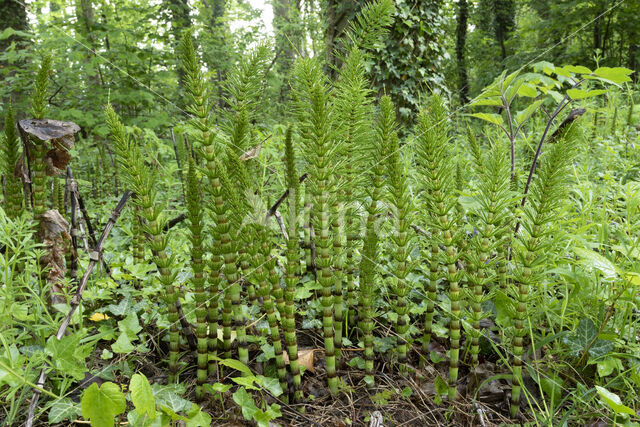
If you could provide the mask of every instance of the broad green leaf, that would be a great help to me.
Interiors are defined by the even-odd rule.
[[[203,386],[204,390],[208,392],[213,395],[215,395],[218,393],[223,393],[229,390],[233,386],[229,384],[216,383],[212,384],[204,384]]]
[[[518,95],[528,97],[534,98],[538,95],[538,91],[532,86],[529,84],[524,83],[520,86],[517,92]]]
[[[609,260],[595,251],[578,247],[574,248],[574,252],[582,258],[583,258],[582,263],[590,269],[594,269],[599,270],[606,279],[612,280],[616,278],[617,274],[617,269],[613,263]]]
[[[516,309],[512,298],[511,298],[502,291],[497,291],[496,295],[494,300],[496,309],[496,322],[501,325],[505,326],[510,324],[516,313]]]
[[[537,110],[543,102],[543,100],[538,100],[528,106],[525,110],[520,111],[516,114],[515,119],[518,125],[520,125],[530,118]]]
[[[521,70],[517,70],[509,74],[505,79],[504,77],[504,81],[501,77],[499,81],[499,86],[500,90],[504,93],[514,80],[519,74]],[[505,74],[503,71],[503,75]]]
[[[254,413],[253,418],[257,423],[259,427],[270,427],[270,421],[283,415],[280,413],[280,406],[276,404],[272,404],[266,411],[259,410]]]
[[[114,344],[111,345],[113,352],[119,354],[127,354],[133,351],[136,348],[132,344],[126,332],[122,332]]]
[[[593,72],[594,75],[610,81],[614,83],[619,84],[632,81],[629,75],[634,72],[626,68],[620,67],[613,67],[615,68],[607,67],[600,67]]]
[[[258,375],[256,378],[256,382],[262,387],[270,392],[273,396],[277,397],[281,395],[283,391],[278,379],[270,377],[266,377],[262,375]]]
[[[449,387],[446,381],[439,376],[441,375],[437,375],[435,381],[435,389],[437,394],[440,395],[445,395],[448,393]]]
[[[241,372],[247,375],[248,375],[252,376],[253,374],[250,368],[238,360],[232,359],[220,359],[216,358],[219,362],[221,364]]]
[[[635,416],[636,414],[634,410],[622,404],[620,397],[616,394],[609,391],[605,388],[599,386],[595,386],[597,391],[600,396],[609,406],[616,414],[626,414]]]
[[[567,92],[570,98],[575,100],[588,98],[601,95],[607,91],[602,89],[592,90],[572,89],[568,89]]]
[[[555,374],[552,376],[540,376],[540,384],[544,392],[550,399],[553,405],[561,399],[562,395],[562,379],[559,375]]]
[[[150,420],[156,418],[156,408],[155,399],[150,385],[146,377],[142,374],[134,374],[131,379],[129,389],[130,389],[132,402],[137,411],[141,414],[147,414]]]
[[[622,370],[623,368],[622,364],[619,358],[615,357],[608,357],[597,361],[597,367],[598,375],[603,378],[612,374],[615,369]]]
[[[48,417],[49,424],[56,424],[66,420],[70,420],[74,419],[81,414],[81,409],[78,404],[74,402],[69,398],[63,398],[54,402],[52,406],[50,407]]]
[[[156,401],[156,405],[164,410],[164,409],[168,409],[175,413],[182,411],[185,411],[191,408],[191,402],[181,397],[180,394],[184,393],[184,387],[180,387],[179,385],[169,385],[165,386],[154,384],[151,387]]]
[[[589,349],[590,356],[596,359],[604,356],[611,352],[614,348],[614,344],[612,341],[600,339],[597,339],[591,346]]]
[[[239,385],[243,386],[248,389],[253,390],[260,390],[260,387],[255,386],[254,383],[256,379],[256,377],[252,376],[239,376],[241,377],[237,377],[231,378],[232,381]]]
[[[131,427],[164,427],[170,425],[171,419],[170,417],[166,415],[161,413],[152,420],[146,415],[141,415],[135,408],[127,413],[127,419]]]
[[[582,66],[581,66],[568,65],[563,67],[565,70],[573,73],[582,74],[591,74],[592,72],[589,68]]]
[[[52,362],[57,371],[72,376],[78,380],[82,380],[86,371],[85,358],[82,354],[83,350],[80,345],[81,336],[78,334],[64,336],[59,341],[55,336],[51,336],[47,341],[45,349],[46,353],[51,356]]]
[[[571,351],[571,355],[574,357],[578,356],[582,351],[586,350],[589,345],[597,336],[597,330],[593,321],[587,318],[582,318],[579,323],[575,333],[564,338],[564,342],[568,345]]]
[[[91,422],[92,427],[112,427],[114,424],[114,416],[124,413],[126,406],[125,396],[117,385],[111,382],[106,382],[100,387],[95,383],[86,389],[81,400],[82,416]]]
[[[525,78],[521,78],[517,80],[511,85],[511,86],[506,89],[505,96],[506,101],[507,99],[507,104],[510,105],[513,100],[520,89],[523,85],[525,80],[523,79]]]
[[[241,407],[242,413],[245,419],[249,420],[249,421],[253,419],[253,415],[258,411],[252,396],[248,393],[244,387],[240,387],[233,395],[233,401]]]
[[[126,333],[130,340],[135,340],[139,331],[143,330],[139,323],[137,314],[135,312],[131,312],[125,319],[118,321],[118,326],[121,332]]]
[[[212,419],[210,415],[202,411],[200,407],[196,404],[192,404],[191,408],[187,414],[188,419],[185,422],[186,427],[210,427]]]
[[[500,106],[504,105],[500,97],[490,97],[488,98],[480,98],[473,101],[472,100],[471,106]]]
[[[475,113],[470,116],[475,117],[486,121],[494,124],[501,125],[503,124],[503,117],[497,114],[485,113]]]

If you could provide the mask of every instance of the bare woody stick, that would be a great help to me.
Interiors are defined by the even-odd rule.
[[[112,213],[99,239],[94,247],[94,250],[89,254],[90,262],[81,280],[78,288],[74,296],[71,301],[68,313],[59,328],[56,337],[59,341],[63,337],[74,313],[81,301],[83,293],[87,286],[89,278],[94,268],[101,258],[104,243],[120,216],[125,205],[132,193],[131,191],[126,191]],[[34,413],[46,379],[46,366],[41,369],[39,378],[36,384],[38,388],[36,388],[30,405],[26,423],[26,427],[32,427],[34,420]]]
[[[75,183],[70,168],[67,168],[67,178],[66,183],[69,190],[69,198],[71,213],[71,228],[70,232],[72,245],[71,252],[71,263],[69,267],[70,275],[72,281],[74,285],[77,283],[78,277],[78,246],[77,237],[78,233],[77,222],[77,201],[73,189]]]

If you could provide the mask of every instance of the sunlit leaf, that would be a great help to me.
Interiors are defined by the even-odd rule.
[[[475,117],[486,121],[495,124],[500,125],[504,124],[502,116],[498,115],[499,114],[483,113],[475,113],[470,116]]]

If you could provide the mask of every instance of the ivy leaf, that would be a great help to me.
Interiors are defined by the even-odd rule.
[[[602,89],[594,90],[590,90],[574,89],[576,88],[567,90],[569,97],[574,100],[583,99],[601,95],[608,91]]]
[[[73,376],[75,379],[82,380],[86,370],[84,361],[84,357],[80,357],[83,350],[80,345],[81,336],[78,333],[73,335],[64,336],[59,341],[55,336],[51,336],[47,341],[45,348],[45,352],[51,356],[53,365],[57,371]]]
[[[168,410],[174,413],[174,414],[181,411],[185,411],[191,408],[192,403],[187,400],[182,398],[178,393],[184,392],[184,388],[181,388],[176,385],[167,386],[163,386],[156,384],[151,386],[156,402],[157,406],[164,410]]]
[[[131,393],[131,398],[135,408],[139,413],[148,415],[149,419],[154,419],[156,416],[156,405],[152,390],[147,378],[142,374],[134,374],[131,379],[129,388]]]
[[[114,424],[114,416],[124,413],[126,406],[125,396],[117,385],[111,382],[106,382],[100,387],[95,383],[86,389],[81,400],[82,416],[91,422],[92,427],[112,427]]]
[[[233,395],[233,401],[241,407],[244,418],[248,420],[252,420],[254,415],[258,410],[256,406],[252,396],[248,393],[244,387],[240,387]]]
[[[256,377],[252,376],[249,377],[245,376],[241,376],[239,377],[231,378],[231,380],[235,382],[235,383],[244,387],[251,390],[259,390],[260,388],[253,385],[256,379]]]
[[[282,416],[280,410],[280,406],[276,404],[272,404],[266,411],[259,410],[254,413],[253,418],[257,423],[259,427],[269,427],[270,421],[278,417]]]
[[[470,116],[475,117],[497,125],[502,125],[503,123],[503,117],[497,114],[485,113],[475,113]]]
[[[636,414],[634,410],[622,404],[620,397],[616,394],[609,391],[605,388],[599,386],[595,386],[597,391],[600,396],[616,414],[626,414],[635,416]]]
[[[69,398],[63,398],[55,401],[49,410],[48,418],[49,424],[56,424],[61,422],[65,420],[69,420],[74,418],[81,414],[81,408],[74,402]]]
[[[185,427],[210,427],[212,419],[210,415],[202,411],[200,407],[196,404],[192,404],[191,408],[187,414],[188,418],[185,421]]]
[[[216,383],[212,384],[205,384],[203,385],[203,389],[213,395],[214,395],[218,393],[223,393],[229,390],[229,389],[233,386],[229,384]]]
[[[588,348],[589,350],[589,355],[595,358],[601,357],[609,353],[614,347],[613,342],[607,340],[597,339],[596,340],[598,332],[593,320],[586,318],[582,318],[579,323],[574,334],[567,336],[563,339],[564,343],[569,347],[571,356],[576,357]]]
[[[256,378],[256,382],[263,388],[269,391],[273,396],[277,397],[282,395],[283,391],[278,379],[270,377],[266,377],[262,375],[258,375]]]
[[[120,354],[126,354],[132,352],[135,348],[131,343],[127,333],[123,331],[120,335],[115,343],[111,345],[113,352]]]
[[[139,331],[143,330],[139,323],[137,314],[135,312],[131,312],[125,319],[118,321],[118,326],[121,332],[126,333],[130,340],[135,340]]]

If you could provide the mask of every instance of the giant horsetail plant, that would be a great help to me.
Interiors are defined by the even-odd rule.
[[[365,380],[370,387],[376,382],[373,374],[374,360],[373,337],[374,322],[373,311],[373,300],[375,296],[376,284],[376,268],[379,256],[378,251],[379,235],[380,231],[376,225],[376,218],[382,207],[386,161],[392,141],[396,137],[395,110],[389,97],[383,97],[380,102],[378,115],[374,126],[375,134],[372,138],[369,147],[365,148],[368,166],[369,192],[370,201],[366,208],[367,213],[366,226],[360,268],[359,297],[359,306],[361,310],[359,323],[364,336]]]
[[[145,162],[139,146],[128,136],[124,126],[112,106],[108,104],[105,115],[107,124],[113,141],[114,152],[121,171],[137,197],[132,201],[139,207],[142,217],[146,222],[142,229],[150,235],[149,241],[153,256],[153,260],[160,274],[159,280],[163,287],[165,301],[167,305],[169,326],[169,383],[177,381],[179,349],[180,340],[178,326],[177,300],[178,296],[173,284],[177,273],[174,269],[174,255],[168,255],[166,250],[169,240],[163,230],[167,220],[163,215],[163,208],[156,201],[156,190],[154,173]]]
[[[198,133],[195,143],[199,145],[205,160],[204,172],[209,182],[208,190],[212,198],[211,212],[215,225],[212,231],[213,236],[211,284],[210,295],[217,294],[221,281],[219,270],[215,268],[220,266],[227,283],[224,291],[222,320],[223,326],[223,346],[225,358],[231,358],[231,332],[232,320],[235,325],[238,343],[238,359],[246,365],[249,360],[243,311],[241,304],[241,287],[239,271],[236,262],[238,257],[237,245],[238,231],[242,221],[239,217],[244,211],[245,201],[235,190],[229,179],[223,161],[216,151],[215,143],[217,132],[212,132],[213,123],[210,112],[210,104],[203,76],[196,56],[191,37],[191,33],[187,30],[182,43],[183,67],[185,71],[185,85],[190,96],[189,112],[194,116],[190,123]],[[217,339],[217,322],[216,303],[209,307],[210,319],[209,317],[210,350],[215,352],[213,340]],[[215,370],[210,364],[210,371]],[[241,168],[235,172],[242,172]]]
[[[288,193],[288,238],[286,253],[285,297],[285,310],[282,322],[290,369],[293,380],[294,391],[293,402],[296,403],[301,401],[303,397],[301,387],[301,377],[298,359],[298,347],[296,334],[294,297],[301,265],[298,238],[298,231],[297,227],[300,198],[299,190],[300,188],[298,175],[296,167],[296,159],[292,136],[292,128],[288,127],[285,136],[285,155],[286,177]]]
[[[200,401],[204,396],[202,387],[208,376],[208,344],[207,303],[209,299],[208,290],[205,285],[203,254],[203,212],[201,205],[200,183],[197,174],[195,160],[189,154],[186,188],[186,199],[187,217],[189,224],[189,237],[191,245],[191,268],[193,272],[192,284],[194,288],[196,308],[197,364],[197,376],[196,396]]]
[[[370,2],[364,6],[355,20],[351,22],[342,47],[334,53],[342,59],[343,63],[334,89],[335,137],[339,142],[336,148],[346,160],[345,164],[334,163],[332,178],[339,194],[331,200],[331,224],[333,236],[334,298],[334,323],[336,358],[339,362],[342,345],[344,309],[343,294],[343,285],[345,269],[347,274],[347,302],[353,319],[355,304],[355,287],[354,280],[355,262],[354,251],[358,245],[356,209],[356,190],[361,182],[353,171],[354,157],[367,143],[370,138],[371,120],[372,115],[370,82],[366,77],[366,61],[369,57],[367,50],[373,49],[387,31],[385,26],[392,24],[392,16],[395,10],[393,2],[388,0]]]
[[[353,166],[360,149],[367,143],[370,136],[372,110],[371,105],[369,83],[365,76],[365,58],[360,49],[353,48],[345,60],[335,90],[336,96],[334,102],[337,121],[337,137],[342,140],[340,148],[344,153],[346,164],[333,174],[334,183],[339,192],[331,201],[331,225],[333,230],[334,282],[334,304],[336,357],[339,362],[342,343],[343,313],[343,270],[346,270],[347,282],[347,302],[350,313],[346,318],[351,319],[355,318],[356,296],[354,274],[356,267],[355,251],[358,245],[358,226],[356,200],[356,190],[360,188],[361,174],[355,174]],[[347,245],[343,249],[343,239]]]
[[[427,221],[432,233],[428,295],[428,300],[423,341],[423,355],[429,354],[428,348],[431,337],[438,279],[445,279],[449,286],[449,297],[451,306],[449,328],[450,339],[449,398],[452,403],[457,397],[457,384],[461,329],[459,275],[456,264],[458,257],[456,245],[459,236],[456,232],[457,217],[455,190],[455,167],[454,159],[449,151],[450,147],[449,126],[446,108],[442,99],[436,94],[430,98],[428,106],[420,111],[416,128],[418,144],[416,149],[418,160],[418,169],[424,187],[422,193],[428,214]],[[444,245],[444,251],[440,253],[439,244]]]
[[[242,154],[253,146],[252,123],[256,115],[256,105],[262,91],[263,79],[271,51],[264,45],[259,45],[251,54],[242,59],[235,69],[231,71],[224,84],[227,95],[224,99],[230,107],[224,114],[223,128],[228,137],[228,142],[225,164],[230,181],[234,185],[229,190],[237,200],[236,211],[233,216],[234,224],[234,230],[238,231],[238,237],[243,240],[244,245],[239,245],[238,255],[243,274],[247,275],[250,269],[249,259],[245,250],[246,246],[252,244],[252,237],[250,233],[240,232],[243,219],[247,213],[248,206],[246,197],[251,188],[248,177],[250,173],[248,163],[240,160]],[[246,281],[248,296],[252,305],[258,305],[254,286],[250,281]]]
[[[311,193],[311,214],[316,252],[317,280],[323,288],[321,301],[323,317],[323,331],[329,391],[335,395],[338,391],[338,381],[336,367],[334,337],[334,325],[332,287],[333,283],[331,250],[332,246],[330,216],[330,197],[335,196],[330,168],[335,162],[332,155],[336,153],[331,126],[331,109],[327,77],[322,71],[321,65],[316,59],[304,58],[296,63],[294,71],[295,79],[294,92],[299,127],[303,145],[303,150],[308,166],[307,188]]]
[[[517,303],[514,323],[513,352],[513,375],[511,409],[511,414],[513,418],[519,413],[522,382],[522,356],[524,352],[523,344],[527,329],[527,322],[528,299],[531,288],[539,283],[546,259],[553,250],[553,245],[557,237],[553,235],[558,228],[552,225],[562,220],[561,211],[567,195],[570,173],[569,168],[577,151],[581,134],[579,126],[571,122],[568,126],[560,127],[552,137],[552,143],[547,143],[545,152],[538,161],[536,172],[528,197],[529,203],[522,207],[521,227],[513,242],[513,252],[515,264],[514,278],[517,288],[514,292]]]
[[[33,213],[34,219],[39,222],[46,209],[46,182],[45,163],[44,159],[46,150],[45,143],[34,137],[29,137],[29,152],[28,154],[33,176],[32,181]],[[35,89],[31,101],[31,113],[34,119],[44,119],[47,112],[47,92],[49,85],[49,75],[51,71],[51,65],[52,61],[51,56],[47,55],[43,57],[34,82]]]
[[[390,138],[388,151],[387,166],[389,176],[388,195],[393,211],[394,228],[391,238],[393,245],[392,259],[393,263],[393,276],[391,280],[391,288],[395,296],[394,309],[397,316],[396,323],[396,332],[398,337],[396,349],[400,372],[405,374],[407,370],[407,357],[409,321],[407,298],[409,291],[407,284],[407,276],[411,270],[411,253],[413,249],[413,233],[409,230],[413,222],[412,202],[407,173],[401,156],[398,135],[397,137],[395,124]],[[381,109],[394,109],[390,99],[385,96],[380,101]]]
[[[471,240],[471,247],[468,256],[468,267],[466,272],[467,280],[469,284],[471,312],[470,317],[472,323],[470,352],[473,367],[478,366],[479,344],[482,333],[480,322],[485,316],[482,310],[482,303],[486,300],[485,288],[492,290],[490,285],[495,282],[493,263],[502,261],[499,255],[496,259],[493,255],[500,247],[505,245],[505,237],[510,231],[510,206],[514,200],[510,191],[510,174],[509,163],[504,160],[508,157],[508,146],[500,140],[494,142],[486,153],[482,153],[474,134],[469,129],[468,137],[478,181],[475,197],[476,208],[472,210],[474,221],[474,229],[477,233]]]
[[[215,297],[209,302],[208,313],[209,332],[208,345],[209,359],[209,375],[217,372],[217,365],[212,360],[217,357],[218,305],[216,297],[223,283],[221,275],[226,266],[228,258],[235,265],[235,253],[229,253],[229,222],[227,216],[230,209],[230,201],[225,197],[222,181],[222,176],[225,172],[222,164],[216,155],[214,144],[216,132],[212,132],[213,122],[210,112],[211,106],[203,75],[194,49],[191,32],[187,31],[184,35],[181,45],[182,65],[184,72],[185,86],[190,99],[187,105],[187,109],[194,117],[189,123],[198,132],[194,144],[201,150],[205,163],[204,172],[208,181],[208,191],[212,196],[212,204],[210,213],[215,225],[210,231],[213,239],[211,250],[212,257],[210,263],[211,271],[209,277],[209,294]],[[224,357],[231,358],[231,338],[232,306],[230,285],[224,291],[222,320],[223,330],[223,341]],[[232,272],[231,277],[225,275],[231,286],[236,275]]]
[[[20,216],[23,210],[23,203],[22,190],[19,182],[15,175],[15,170],[19,160],[20,154],[20,144],[17,135],[12,103],[10,101],[5,118],[4,136],[2,140],[3,166],[2,171],[5,178],[5,210],[8,217],[14,219]]]

